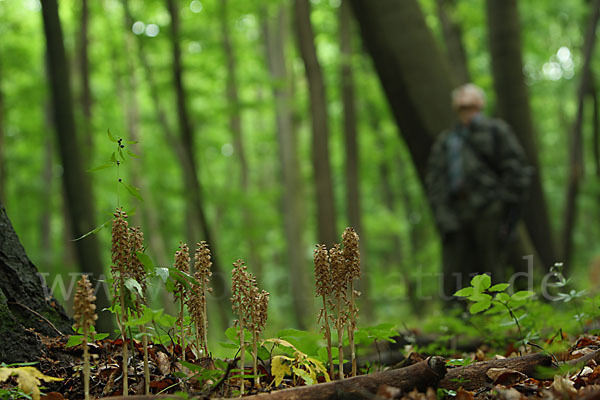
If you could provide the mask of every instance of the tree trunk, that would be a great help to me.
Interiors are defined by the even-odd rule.
[[[366,246],[367,236],[362,227],[360,192],[359,165],[360,161],[357,134],[357,119],[354,78],[352,70],[352,12],[348,0],[343,0],[339,12],[339,18],[341,62],[341,88],[343,108],[343,121],[345,152],[346,202],[348,223],[354,228],[360,238],[359,244],[361,256],[361,277],[356,288],[361,292],[361,310],[366,319],[373,319],[373,307],[370,296],[370,285]]]
[[[93,152],[93,146],[92,115],[92,100],[89,75],[88,37],[89,15],[88,0],[81,0],[81,4],[79,44],[79,70],[81,81],[81,105],[83,113],[83,121],[84,135],[83,135],[85,147],[83,154],[85,154],[87,161],[91,160]]]
[[[62,31],[58,14],[58,5],[56,0],[42,1],[42,11],[46,43],[54,119],[59,150],[63,166],[63,182],[66,195],[66,201],[70,216],[71,230],[75,237],[79,237],[95,228],[94,218],[95,214],[89,181],[83,172],[84,166],[81,160],[81,148],[78,144],[74,119],[68,68],[62,35]],[[94,280],[105,279],[103,266],[96,235],[91,235],[76,242],[77,258],[82,272],[90,272]],[[112,317],[106,313],[99,313],[98,330],[112,332]],[[107,308],[110,304],[106,290],[102,288],[96,292],[98,309]]]
[[[198,220],[199,227],[203,235],[202,239],[208,242],[211,248],[213,268],[214,295],[218,300],[219,309],[225,324],[230,311],[223,299],[229,298],[229,289],[226,284],[224,272],[219,261],[216,241],[213,238],[206,216],[201,184],[198,176],[194,150],[193,129],[189,118],[182,76],[183,74],[179,34],[179,15],[174,0],[167,0],[167,6],[171,19],[171,40],[173,59],[172,71],[177,101],[177,113],[180,133],[181,137],[178,154],[181,162],[184,175],[184,182],[187,189],[190,204]],[[155,101],[158,101],[159,95],[158,91],[155,87]],[[163,124],[167,124],[166,117],[163,112]]]
[[[398,388],[403,393],[408,393],[415,389],[423,391],[430,387],[437,387],[439,381],[443,378],[446,371],[444,358],[434,356],[422,361],[404,368],[388,370],[381,372],[358,376],[347,379],[328,382],[310,386],[303,386],[272,392],[268,394],[261,394],[248,397],[248,400],[296,400],[303,399],[322,400],[363,399],[394,398]]]
[[[436,136],[454,122],[450,101],[450,94],[454,84],[450,78],[450,70],[446,60],[438,49],[433,36],[426,24],[417,0],[379,0],[375,2],[371,0],[351,0],[355,15],[360,25],[364,44],[370,53],[400,132],[408,147],[420,178],[424,182],[430,149]]]
[[[318,239],[319,243],[325,244],[329,247],[341,240],[337,232],[335,208],[329,152],[329,127],[326,95],[323,74],[317,56],[314,40],[314,34],[310,19],[310,0],[295,0],[294,14],[299,50],[304,63],[310,96],[310,109],[312,124],[312,155],[313,171],[316,189]]]
[[[275,105],[275,114],[283,193],[282,200],[282,212],[286,242],[286,260],[289,270],[289,285],[292,296],[293,308],[297,326],[301,329],[306,329],[308,321],[312,314],[307,295],[310,291],[305,266],[307,261],[305,255],[305,243],[303,237],[304,217],[302,180],[300,174],[300,164],[297,151],[298,147],[297,133],[294,127],[290,105],[292,101],[289,84],[288,70],[286,65],[285,46],[288,35],[286,28],[289,24],[285,6],[280,6],[272,25],[269,16],[263,13],[263,32],[268,68],[273,81],[273,94]]]
[[[569,269],[571,265],[570,263],[573,253],[573,233],[577,216],[577,198],[579,191],[579,186],[584,174],[583,149],[583,124],[585,100],[590,91],[591,83],[591,62],[596,40],[596,29],[600,15],[600,0],[595,0],[590,5],[592,7],[583,44],[584,62],[582,67],[581,76],[578,89],[577,110],[570,137],[568,175],[562,237],[563,250],[561,259]]]
[[[5,158],[4,154],[5,150],[5,142],[4,144],[5,136],[4,125],[5,121],[4,110],[3,83],[3,74],[1,60],[0,61],[0,203],[6,199],[6,181]]]
[[[527,89],[523,73],[523,69],[519,15],[516,0],[487,0],[486,4],[489,35],[489,40],[495,89],[497,96],[497,114],[509,123],[514,130],[522,145],[530,163],[535,169],[536,173],[533,179],[529,197],[524,210],[524,220],[534,245],[541,258],[544,265],[548,266],[557,261],[553,244],[552,231],[542,185],[541,171],[537,153]]]
[[[235,51],[231,38],[229,26],[228,13],[228,0],[221,0],[221,30],[227,70],[226,95],[229,114],[229,128],[233,135],[234,150],[239,160],[240,174],[240,183],[243,195],[242,204],[242,210],[244,230],[250,234],[247,236],[249,257],[250,264],[256,272],[258,279],[261,280],[262,271],[261,270],[262,264],[258,250],[261,246],[255,241],[255,236],[251,233],[254,228],[255,224],[253,220],[251,211],[248,206],[249,190],[249,170],[243,138],[241,114],[241,104],[238,93],[237,66]]]
[[[34,332],[53,337],[60,335],[72,333],[71,326],[73,322],[66,314],[64,310],[50,293],[40,276],[36,268],[27,256],[14,230],[5,210],[4,205],[0,202],[0,361],[7,363],[30,361],[36,361],[40,351],[40,343]]]
[[[446,50],[453,72],[458,84],[463,84],[471,81],[470,75],[468,67],[466,53],[462,39],[462,30],[460,25],[452,15],[456,4],[456,0],[436,0],[437,13],[442,29],[443,38],[446,46]]]

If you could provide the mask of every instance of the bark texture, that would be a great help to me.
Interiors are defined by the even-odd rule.
[[[545,266],[553,265],[556,260],[551,227],[545,198],[542,185],[542,180],[532,120],[527,88],[523,72],[522,49],[518,8],[517,0],[487,0],[486,7],[489,35],[489,44],[490,48],[495,91],[497,95],[497,112],[499,116],[511,125],[525,151],[529,162],[535,169],[529,198],[524,209],[524,220],[533,243]]]
[[[294,400],[299,399],[324,400],[343,399],[348,400],[375,399],[380,389],[387,386],[399,389],[406,394],[416,388],[422,392],[429,387],[437,387],[439,381],[443,378],[446,371],[444,359],[439,357],[430,357],[425,360],[404,368],[386,371],[310,386],[304,386],[273,392],[269,394],[262,394],[245,397],[249,400]]]
[[[0,204],[0,361],[8,363],[31,361],[35,361],[40,351],[40,343],[35,333],[53,337],[64,334],[72,333],[71,327],[73,322],[66,314],[61,305],[54,299],[38,274],[38,270],[28,258],[9,219],[3,204]]]
[[[297,31],[298,45],[305,67],[310,97],[310,112],[312,124],[312,162],[316,193],[318,241],[330,247],[339,240],[336,225],[336,219],[331,168],[329,156],[329,126],[324,77],[317,56],[312,25],[310,19],[310,0],[295,0],[294,7],[295,26]]]
[[[371,0],[350,0],[355,15],[360,25],[364,44],[371,55],[376,69],[400,132],[408,147],[420,178],[424,182],[429,152],[436,136],[453,123],[454,119],[450,103],[450,93],[455,85],[451,78],[450,70],[446,60],[438,49],[432,33],[425,23],[423,14],[417,0],[379,0],[375,2]]]
[[[56,0],[42,1],[42,11],[46,41],[49,80],[53,110],[54,121],[59,152],[63,167],[63,184],[71,227],[71,231],[76,238],[81,236],[95,228],[94,218],[95,214],[89,179],[84,175],[85,166],[81,160],[82,148],[79,144],[77,139],[68,67],[63,40],[63,36],[58,13],[58,5]],[[104,268],[101,258],[97,237],[93,234],[75,242],[76,253],[81,272],[90,272],[94,282],[99,279],[104,279]],[[112,331],[112,319],[108,313],[100,313],[97,326],[99,331]],[[107,292],[102,286],[97,292],[97,303],[98,309],[102,309],[110,305]]]
[[[569,267],[573,252],[573,234],[577,217],[577,199],[579,191],[579,187],[584,175],[583,144],[583,125],[585,100],[590,91],[591,85],[591,61],[596,42],[596,29],[600,15],[600,0],[595,0],[590,3],[591,11],[584,40],[583,49],[584,62],[580,75],[580,79],[577,96],[577,113],[570,134],[568,176],[563,226],[562,237],[563,247],[561,257],[562,261]]]
[[[458,84],[463,84],[471,81],[470,75],[467,62],[466,52],[463,43],[461,26],[453,16],[456,0],[436,0],[438,18],[441,24],[443,37],[451,67]]]
[[[492,379],[486,374],[490,368],[504,368],[524,374],[530,377],[540,377],[536,370],[541,366],[548,367],[552,366],[552,358],[549,354],[538,353],[519,357],[497,360],[479,362],[466,366],[448,370],[444,378],[439,385],[442,389],[457,390],[461,387],[467,391],[478,390],[493,385]]]

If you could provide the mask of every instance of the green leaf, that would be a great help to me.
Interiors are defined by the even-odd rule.
[[[132,278],[129,278],[124,281],[124,284],[128,290],[129,289],[132,292],[136,293],[140,298],[143,298],[144,296],[143,290],[139,282]]]
[[[109,221],[106,221],[102,224],[91,231],[77,238],[72,240],[73,241],[77,241],[83,239],[88,236],[94,234],[98,233],[101,230],[107,226],[111,224],[112,220],[107,220]]]
[[[500,283],[495,285],[494,285],[487,290],[490,292],[501,292],[507,289],[510,285],[511,284],[505,283]]]
[[[169,275],[169,271],[168,268],[160,267],[162,268],[155,268],[154,270],[158,276],[162,279],[163,283],[166,283],[168,279]]]
[[[74,335],[70,336],[66,344],[65,343],[65,347],[71,347],[79,345],[83,343],[84,337],[83,335]]]
[[[155,322],[163,326],[171,328],[171,327],[175,326],[175,324],[177,320],[177,318],[169,314],[165,313],[164,314],[157,316],[154,317]]]
[[[468,300],[475,302],[486,301],[490,301],[492,300],[492,296],[486,293],[475,293],[467,298],[470,299]]]
[[[87,170],[87,172],[93,172],[108,168],[109,168],[115,165],[112,163],[107,163]]]
[[[516,301],[521,301],[526,299],[534,295],[534,292],[530,291],[519,291],[517,292],[511,296],[511,300]]]
[[[116,158],[116,153],[114,152],[112,152],[111,156],[110,161],[115,164],[118,165],[117,162],[118,160]]]
[[[225,336],[232,342],[239,345],[238,329],[237,331],[237,329],[233,327],[228,327],[225,332]]]
[[[302,378],[305,382],[306,385],[309,386],[314,384],[314,380],[312,378],[309,374],[309,373],[304,370],[300,368],[294,367],[292,367],[292,371],[298,376]]]
[[[474,288],[472,287],[467,287],[463,288],[454,293],[454,296],[463,297],[467,297],[472,295],[474,290]]]
[[[506,293],[499,293],[497,294],[496,294],[495,298],[497,301],[504,302],[508,301],[510,298],[510,296]]]
[[[141,158],[140,156],[129,150],[126,150],[126,153],[131,156],[135,158]]]
[[[470,308],[470,313],[472,314],[476,314],[480,312],[484,311],[490,307],[491,305],[491,300],[483,300],[473,304]]]
[[[219,345],[224,348],[229,349],[233,349],[237,350],[239,347],[239,345],[233,343],[225,342],[218,342]]]
[[[491,278],[489,275],[485,274],[481,274],[476,276],[471,280],[471,285],[477,293],[478,292],[482,292],[488,289],[491,285]]]
[[[108,137],[111,142],[117,143],[119,141],[111,134],[110,129],[107,129],[107,131]]]
[[[138,200],[143,202],[143,198],[142,197],[139,193],[139,188],[137,188],[133,186],[122,181],[118,182],[121,183],[126,189],[130,195],[138,199]]]
[[[98,341],[100,341],[104,339],[109,336],[109,333],[97,333],[93,334],[93,340]]]
[[[150,257],[146,254],[138,251],[137,253],[136,251],[136,255],[138,259],[144,266],[147,272],[151,273],[154,269],[154,265]]]

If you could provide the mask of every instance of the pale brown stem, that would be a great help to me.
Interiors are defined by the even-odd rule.
[[[351,353],[351,359],[352,367],[351,376],[357,376],[357,363],[355,351],[354,334],[356,326],[354,287],[354,281],[352,281],[350,287],[350,305],[349,309],[350,315],[350,320],[348,326],[348,331],[349,345]]]
[[[182,361],[185,361],[185,346],[184,325],[184,293],[183,288],[180,292],[181,307],[180,308],[180,321],[181,333],[181,337],[180,341],[182,350]]]
[[[82,344],[83,348],[83,354],[84,366],[83,370],[84,380],[84,392],[85,400],[90,400],[89,388],[90,372],[90,366],[88,350],[88,339],[89,329],[87,324],[84,320],[83,333],[83,340]]]
[[[339,370],[339,379],[342,380],[344,379],[343,364],[344,364],[343,359],[343,335],[342,312],[342,305],[341,292],[338,296],[338,303],[337,307],[338,317],[337,325],[338,337],[338,354],[339,366],[338,364]]]
[[[145,394],[148,395],[150,394],[150,373],[149,368],[148,345],[148,340],[146,326],[141,324],[140,330],[143,335],[142,337],[143,353],[144,372],[145,388]],[[141,316],[140,306],[139,302],[136,302],[136,306],[138,317],[139,319]]]
[[[333,380],[334,374],[334,367],[332,357],[332,349],[331,332],[329,324],[326,300],[325,295],[323,295],[323,308],[324,312],[323,316],[325,323],[324,328],[325,326],[325,334],[327,342],[327,347],[329,366],[330,376]]]
[[[120,297],[122,320],[121,327],[121,332],[123,343],[122,355],[123,359],[122,361],[123,377],[123,395],[126,396],[128,395],[128,350],[126,340],[126,332],[125,325],[127,321],[127,315],[124,292],[125,287],[123,277],[123,271],[120,271]]]
[[[208,332],[207,308],[206,299],[206,291],[203,282],[203,289],[202,293],[203,299],[203,335],[204,357],[208,356],[208,344],[207,340]]]
[[[253,373],[255,377],[255,387],[260,387],[259,379],[258,374],[257,363],[258,357],[257,350],[258,336],[258,332],[254,331],[253,334]]]
[[[245,347],[244,328],[243,324],[241,322],[241,317],[240,320],[240,345],[241,351],[240,360],[241,364],[240,371],[241,376],[240,391],[240,397],[243,396],[244,390],[244,378],[243,376],[245,372],[244,373],[245,357]]]

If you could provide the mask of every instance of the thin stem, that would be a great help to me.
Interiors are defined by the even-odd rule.
[[[83,341],[82,343],[83,347],[83,351],[84,367],[83,371],[84,377],[84,392],[85,400],[90,400],[89,388],[90,370],[90,366],[88,350],[88,338],[89,330],[88,325],[84,320],[83,331]]]
[[[147,332],[145,324],[140,326],[140,330],[142,334],[143,354],[144,371],[145,389],[145,394],[148,395],[150,394],[150,373],[149,369],[148,346],[148,341]],[[141,318],[141,314],[139,301],[136,301],[136,306],[138,318]]]
[[[184,325],[184,301],[183,297],[184,293],[183,288],[180,292],[181,307],[180,308],[180,317],[181,337],[182,357],[182,361],[185,361],[185,351],[186,353],[185,346]]]
[[[121,311],[122,317],[121,332],[123,343],[122,355],[123,359],[122,361],[123,377],[123,395],[126,396],[128,395],[128,350],[126,340],[126,332],[125,325],[127,321],[127,314],[125,302],[124,289],[125,287],[123,277],[123,272],[121,268],[120,275],[120,293]]]
[[[253,334],[253,373],[255,376],[255,386],[259,388],[260,384],[258,374],[257,363],[258,357],[257,350],[258,336],[258,332],[254,331]]]
[[[327,342],[327,347],[329,366],[330,373],[330,377],[333,378],[334,376],[334,367],[332,357],[332,350],[331,331],[329,325],[329,321],[328,317],[326,299],[324,294],[323,297],[323,310],[324,312],[323,317],[325,322],[324,327],[325,325],[325,334]]]
[[[240,319],[240,342],[241,352],[240,356],[241,368],[240,367],[241,373],[240,395],[240,397],[243,395],[244,391],[244,379],[245,351],[245,347],[244,328],[243,324],[241,322],[241,317]]]
[[[337,307],[338,317],[337,325],[338,337],[338,347],[339,375],[339,379],[342,380],[344,379],[343,364],[343,334],[342,311],[342,305],[341,292],[338,296],[338,303]]]
[[[350,308],[349,306],[350,320],[348,326],[348,333],[349,343],[351,354],[351,361],[352,367],[351,376],[356,376],[357,372],[357,364],[355,351],[354,334],[354,330],[356,325],[355,314],[355,308],[354,285],[354,281],[351,281],[350,288]]]

